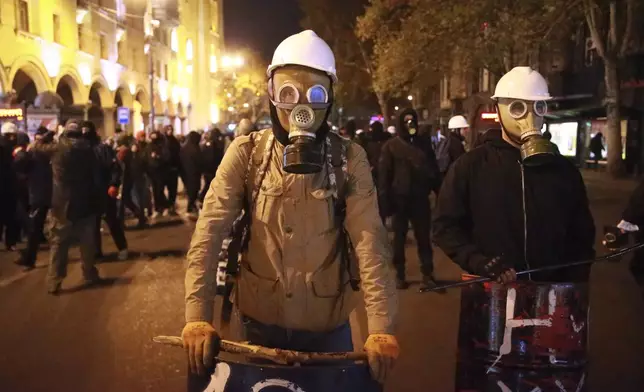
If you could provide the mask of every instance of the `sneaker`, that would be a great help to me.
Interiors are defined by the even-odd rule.
[[[439,286],[438,285],[432,276],[424,276],[422,282],[421,286],[421,290],[432,290]],[[440,290],[436,292],[444,293],[446,291],[444,290]]]
[[[158,211],[154,211],[152,215],[151,216],[152,219],[156,219],[160,217],[161,215],[162,217],[162,213],[161,213]]]
[[[409,284],[405,279],[397,278],[396,281],[396,288],[400,290],[406,290],[409,286]]]
[[[58,283],[51,284],[48,289],[48,293],[55,296],[59,294],[61,290],[62,283],[58,282]]]
[[[129,255],[128,250],[129,249],[124,249],[119,251],[117,257],[119,261],[123,261],[127,260]]]

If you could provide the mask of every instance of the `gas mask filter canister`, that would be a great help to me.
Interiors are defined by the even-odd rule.
[[[306,105],[298,105],[290,112],[289,119],[290,128],[288,138],[291,143],[285,147],[283,159],[283,170],[289,173],[300,174],[308,174],[317,173],[322,170],[324,162],[323,152],[321,146],[315,143],[316,139],[316,133],[309,131],[315,122],[315,114],[312,108]]]

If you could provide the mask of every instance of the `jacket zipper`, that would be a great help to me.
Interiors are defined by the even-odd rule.
[[[523,221],[524,231],[524,262],[527,269],[530,269],[530,265],[528,261],[527,249],[528,243],[528,238],[527,215],[526,196],[525,177],[524,166],[520,161],[519,163],[521,171],[522,196]],[[528,279],[532,280],[531,274],[528,274]]]

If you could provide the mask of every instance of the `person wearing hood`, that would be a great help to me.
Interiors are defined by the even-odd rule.
[[[399,289],[407,289],[405,265],[405,246],[410,221],[416,238],[423,279],[423,287],[431,288],[436,286],[433,274],[433,252],[430,239],[430,227],[431,215],[429,195],[432,191],[437,192],[440,182],[440,176],[430,138],[418,135],[418,118],[415,110],[408,108],[401,112],[399,118],[398,135],[384,144],[379,160],[379,182],[378,191],[381,201],[382,213],[385,217],[392,216],[392,224],[394,232],[394,263],[397,275],[397,285]]]
[[[94,124],[90,121],[83,121],[81,124],[81,130],[84,138],[89,141],[95,154],[98,168],[97,175],[99,186],[99,209],[96,219],[96,223],[94,233],[95,237],[96,255],[97,259],[103,258],[102,246],[101,223],[103,219],[107,223],[111,235],[118,250],[118,260],[126,260],[128,256],[127,243],[124,232],[123,222],[118,217],[118,213],[117,200],[122,177],[122,170],[116,159],[115,151],[105,143],[102,143]]]
[[[567,159],[559,154],[555,146],[540,135],[547,108],[546,101],[551,99],[546,80],[536,71],[528,67],[516,67],[499,79],[493,96],[502,130],[487,132],[483,137],[483,144],[466,153],[451,166],[439,193],[435,214],[433,236],[436,245],[467,272],[487,277],[500,282],[510,282],[516,279],[518,271],[594,258],[595,226],[589,209],[585,186],[578,169]],[[538,281],[561,282],[588,281],[590,266],[579,266],[554,271],[526,274],[522,278]]]
[[[167,205],[169,215],[177,215],[176,210],[176,201],[179,177],[183,178],[183,170],[181,164],[181,158],[180,154],[181,148],[181,144],[174,134],[174,129],[172,125],[167,125],[165,128],[165,148],[167,149],[168,159],[167,165],[164,170],[164,188],[167,188]]]
[[[68,120],[65,126],[65,130],[57,143],[49,143],[43,139],[37,140],[30,146],[30,150],[47,155],[51,160],[53,179],[53,185],[51,211],[50,248],[50,263],[47,278],[48,292],[56,296],[61,290],[62,282],[66,275],[68,260],[68,252],[74,238],[79,239],[83,276],[88,287],[101,282],[95,263],[95,239],[96,219],[99,209],[98,203],[101,191],[98,176],[99,166],[92,146],[83,136],[77,120]]]
[[[148,175],[151,181],[154,203],[155,212],[151,217],[156,218],[163,215],[164,212],[169,206],[168,200],[165,195],[164,189],[168,179],[172,174],[170,153],[166,146],[164,136],[158,131],[154,131],[150,133],[150,142],[147,144],[145,154],[145,164]]]
[[[375,184],[378,184],[378,164],[382,149],[385,142],[392,138],[392,135],[384,131],[384,127],[382,123],[378,121],[376,121],[370,125],[369,132],[361,133],[356,140],[365,150],[371,169],[373,179]],[[379,208],[381,219],[385,222],[386,218],[384,214],[382,214],[383,210],[382,205]],[[381,200],[379,196],[379,204]]]
[[[6,251],[16,251],[16,246],[20,239],[20,226],[17,211],[19,188],[19,182],[14,169],[14,153],[17,144],[18,132],[17,126],[11,122],[6,122],[2,125],[0,137],[0,145],[3,150],[3,161],[0,168],[3,172],[3,182],[0,186],[4,195],[1,208],[4,210],[0,224],[0,234],[4,238]]]
[[[148,143],[145,131],[140,131],[136,133],[134,142],[131,148],[132,156],[131,169],[133,180],[133,192],[137,203],[144,215],[147,209],[147,216],[153,215],[152,200],[152,195],[150,191],[150,182],[148,178],[149,170],[147,166],[147,159]]]
[[[218,128],[214,128],[206,134],[204,143],[202,144],[201,149],[203,168],[204,185],[199,196],[199,200],[202,204],[206,194],[221,162],[223,158],[226,144],[226,139],[225,137]]]
[[[234,304],[242,320],[244,340],[268,347],[312,352],[349,351],[353,350],[349,317],[355,306],[358,273],[367,313],[369,336],[364,346],[373,377],[383,383],[398,356],[399,348],[394,332],[397,307],[397,292],[389,262],[391,255],[386,232],[378,214],[376,193],[366,154],[360,146],[331,132],[326,122],[333,102],[333,87],[337,81],[334,56],[329,46],[312,31],[308,30],[287,38],[278,46],[267,72],[272,128],[236,138],[226,153],[206,196],[187,255],[186,286],[186,323],[182,335],[192,372],[208,376],[216,349],[217,331],[222,325],[213,326],[213,302],[215,297],[217,260],[223,240],[246,204],[248,233],[241,238],[242,250],[234,292]],[[351,250],[356,254],[357,271],[353,272],[351,259],[345,256]]]
[[[135,198],[135,182],[145,180],[137,177],[144,175],[142,170],[135,166],[139,163],[135,161],[135,153],[132,151],[133,147],[133,142],[132,138],[121,137],[118,142],[116,153],[116,163],[119,167],[122,174],[121,177],[122,188],[121,193],[121,202],[119,203],[118,218],[121,223],[125,223],[125,207],[138,219],[137,229],[141,229],[145,227],[147,222],[143,205],[137,205],[134,200]]]
[[[43,231],[47,215],[51,205],[53,179],[50,158],[44,153],[37,151],[29,151],[25,150],[16,156],[16,162],[22,165],[27,176],[29,197],[30,219],[30,229],[28,235],[27,245],[17,262],[15,263],[24,267],[28,270],[34,268],[37,256],[38,249],[40,244],[47,241]],[[43,127],[39,127],[35,135],[35,141],[39,141],[46,144],[50,144],[54,142],[54,133]]]
[[[197,132],[191,131],[187,136],[185,144],[181,147],[181,162],[184,172],[184,179],[186,191],[188,199],[187,210],[188,215],[197,213],[196,203],[198,199],[201,182],[201,178],[203,170],[203,164],[201,150],[199,144],[202,136]]]
[[[436,148],[436,155],[439,168],[442,176],[446,174],[449,168],[459,157],[465,153],[465,137],[463,133],[469,129],[469,125],[466,120],[462,115],[458,115],[451,118],[448,123],[448,127],[449,131],[446,137],[440,140]]]

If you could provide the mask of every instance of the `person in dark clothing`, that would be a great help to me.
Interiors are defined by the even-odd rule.
[[[148,175],[151,181],[154,201],[154,207],[155,211],[153,218],[161,216],[168,206],[168,200],[164,193],[164,188],[166,184],[170,170],[170,157],[164,141],[163,135],[157,131],[153,131],[150,135],[150,143],[146,146],[145,159],[145,163]]]
[[[374,183],[378,183],[377,179],[378,177],[378,164],[383,145],[393,137],[390,134],[384,131],[384,127],[382,123],[378,121],[376,121],[370,125],[369,132],[363,133],[357,138],[357,142],[364,148],[367,155],[374,179]]]
[[[465,153],[465,149],[464,144],[465,138],[462,132],[470,126],[462,115],[452,117],[449,121],[448,126],[449,131],[445,138],[441,139],[436,148],[436,155],[439,168],[442,176],[445,176],[449,168],[459,157]]]
[[[38,151],[29,151],[25,150],[16,156],[16,163],[27,176],[29,197],[30,215],[30,228],[26,248],[22,253],[16,264],[23,266],[28,270],[34,268],[37,256],[38,249],[40,244],[46,241],[43,231],[47,215],[51,204],[53,180],[50,159],[46,154]],[[35,135],[35,141],[49,144],[53,143],[53,133],[48,131],[46,127],[39,127]]]
[[[206,133],[204,138],[205,140],[201,147],[202,160],[203,164],[203,172],[204,184],[199,196],[199,201],[203,203],[203,201],[212,181],[215,177],[218,168],[223,158],[226,142],[226,138],[218,128],[213,128],[210,132]]]
[[[121,179],[121,168],[116,159],[114,150],[106,144],[102,143],[94,125],[91,121],[84,121],[81,125],[83,137],[88,140],[96,156],[97,168],[97,173],[99,188],[99,208],[96,220],[94,233],[95,237],[96,256],[95,257],[99,259],[103,257],[102,246],[101,223],[104,218],[108,226],[112,237],[118,250],[118,260],[126,260],[128,256],[128,247],[126,238],[124,232],[123,222],[118,218],[117,197]]]
[[[94,285],[101,282],[95,263],[95,238],[94,234],[100,190],[97,175],[99,169],[93,149],[89,142],[83,138],[79,125],[74,119],[67,122],[64,132],[56,143],[49,143],[39,140],[30,146],[31,151],[45,154],[50,157],[53,176],[53,185],[51,209],[50,252],[50,263],[47,280],[48,292],[55,295],[59,293],[63,280],[66,275],[68,259],[68,251],[74,237],[78,238],[80,245],[83,275],[87,285]]]
[[[433,191],[437,192],[441,180],[430,138],[417,136],[418,118],[414,109],[405,109],[400,113],[398,135],[384,144],[379,158],[378,181],[378,189],[383,216],[393,216],[394,242],[394,264],[396,268],[398,288],[403,289],[408,287],[405,271],[405,244],[410,221],[416,238],[423,277],[423,286],[429,289],[436,286],[433,276],[433,252],[430,240],[430,225],[431,215],[429,195]]]
[[[340,131],[340,135],[344,137],[348,138],[352,140],[356,137],[357,126],[354,120],[349,120],[345,125]]]
[[[201,135],[195,131],[191,131],[187,136],[185,144],[181,147],[181,162],[184,174],[184,183],[188,199],[187,210],[187,214],[193,214],[197,212],[196,202],[198,199],[201,183],[201,178],[203,170],[203,166],[201,150],[199,144],[201,139]]]
[[[594,162],[594,167],[597,169],[599,166],[599,161],[603,159],[603,152],[605,149],[603,142],[603,133],[599,132],[594,136],[593,136],[590,142],[589,149],[592,154],[592,158]]]
[[[181,164],[181,155],[180,157],[181,144],[174,135],[174,128],[170,125],[165,126],[165,142],[168,153],[169,160],[166,168],[164,186],[167,189],[168,211],[170,215],[176,215],[176,202],[178,183],[178,178],[184,175]]]
[[[506,283],[517,279],[516,271],[594,258],[595,227],[589,208],[584,182],[577,168],[539,138],[545,112],[543,102],[534,99],[549,99],[547,83],[539,73],[526,67],[517,67],[503,77],[497,85],[495,95],[502,130],[488,130],[484,136],[482,145],[468,152],[454,163],[443,182],[434,215],[433,230],[433,241],[455,262],[468,272]],[[589,273],[588,266],[525,275],[520,278],[556,282],[587,281]],[[537,148],[526,148],[533,140],[537,142]]]
[[[135,182],[140,180],[135,177],[142,174],[140,170],[135,166],[139,163],[135,162],[134,152],[132,152],[132,146],[126,144],[118,147],[116,154],[117,164],[120,165],[122,176],[122,182],[121,201],[119,208],[118,218],[121,222],[125,222],[125,208],[129,209],[138,219],[138,223],[137,228],[140,229],[146,227],[147,221],[143,207],[136,204],[133,197],[135,186]]]
[[[131,169],[133,181],[133,193],[138,204],[144,214],[147,209],[147,216],[151,216],[153,213],[152,202],[152,196],[150,190],[150,183],[148,179],[148,171],[146,153],[147,155],[148,144],[145,131],[141,131],[136,134],[136,137],[134,143],[131,147],[132,156]]]
[[[631,195],[628,203],[621,216],[621,221],[617,224],[617,228],[621,230],[622,234],[632,233],[636,243],[644,243],[644,216],[644,181],[641,181]],[[631,260],[629,268],[635,280],[644,294],[644,250],[637,250],[634,254]]]
[[[9,251],[15,251],[17,243],[20,241],[20,230],[19,215],[17,210],[20,190],[19,181],[13,166],[14,156],[14,150],[16,149],[18,133],[16,125],[10,122],[5,122],[2,126],[0,140],[0,144],[3,149],[3,161],[1,169],[5,172],[4,177],[4,183],[0,184],[3,188],[4,197],[2,209],[4,210],[0,228],[0,234],[3,234],[5,245],[5,249]]]

